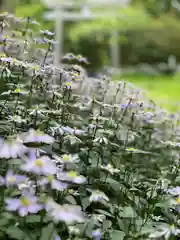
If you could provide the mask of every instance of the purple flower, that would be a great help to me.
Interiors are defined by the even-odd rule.
[[[2,62],[11,63],[13,61],[11,57],[4,57],[0,58],[0,59]]]
[[[25,176],[14,174],[13,173],[11,170],[9,170],[6,175],[4,179],[1,175],[0,178],[0,185],[6,185],[8,188],[8,186],[12,186],[17,184],[17,185],[22,183],[26,181],[27,178]]]
[[[52,48],[54,46],[56,42],[52,39],[50,40],[51,46]]]
[[[104,203],[109,201],[109,199],[106,195],[106,194],[101,191],[97,190],[93,190],[89,199],[90,202],[99,202]]]
[[[1,138],[0,139],[0,158],[15,158],[20,157],[29,150],[28,149],[26,146],[24,146],[22,142],[19,138],[15,139],[9,139],[6,141]]]
[[[59,191],[63,191],[63,190],[67,189],[68,185],[68,184],[57,180],[54,175],[50,175],[48,176],[43,178],[39,181],[39,185],[42,186],[49,184],[51,185],[51,188]]]
[[[43,31],[44,30],[40,30],[41,35],[42,34],[45,34],[49,36],[54,36],[54,33],[47,30]]]
[[[51,175],[55,174],[57,170],[56,166],[49,157],[45,156],[42,157],[28,161],[21,167],[21,169],[27,172],[31,172],[40,175]]]
[[[92,236],[94,240],[101,240],[102,238],[102,234],[100,229],[97,229],[92,232]]]
[[[26,179],[26,181],[24,183],[18,184],[18,188],[21,192],[25,192],[25,191],[32,194],[33,196],[35,194],[36,190],[36,184],[32,181],[28,179]]]
[[[29,148],[29,152],[28,153],[30,161],[31,160],[35,160],[37,157],[37,149],[35,148]]]
[[[48,39],[44,37],[45,38],[41,39],[41,43],[44,44],[45,44],[49,43],[49,39]]]
[[[120,108],[123,109],[125,109],[127,106],[127,104],[120,104]]]
[[[71,182],[77,184],[84,184],[86,182],[86,178],[83,176],[78,174],[77,172],[73,171],[70,171],[66,172],[60,172],[57,174],[57,178],[62,181]]]
[[[19,199],[17,198],[8,198],[6,201],[7,206],[6,207],[8,211],[18,211],[19,215],[23,217],[27,215],[29,214],[27,213],[32,213],[34,214],[40,211],[43,207],[41,204],[39,204],[38,198],[36,196],[29,194],[23,194]]]
[[[63,125],[61,128],[61,129],[63,133],[68,133],[73,135],[77,135],[82,136],[80,135],[85,135],[85,131],[83,130],[78,129],[74,129],[68,126],[64,127]]]
[[[28,93],[25,89],[17,88],[11,93],[22,95],[27,95]]]
[[[54,36],[54,33],[47,30],[46,29],[45,34],[46,34],[50,36]]]
[[[63,154],[65,155],[63,155],[60,157],[56,155],[53,156],[53,159],[54,157],[56,163],[60,163],[65,164],[75,163],[79,162],[79,158],[77,154],[71,155]]]
[[[54,240],[61,240],[60,236],[56,234],[54,234],[53,239]]]
[[[171,119],[175,119],[176,115],[174,114],[169,114],[169,118]]]
[[[38,38],[34,38],[34,42],[37,44],[44,44],[45,43],[44,39]]]
[[[76,222],[77,223],[83,223],[85,220],[83,212],[81,210],[80,206],[75,205],[71,205],[67,204],[61,205],[58,204],[52,200],[49,200],[47,201],[46,210],[51,217],[52,217],[55,222],[62,221],[68,223],[66,224],[71,224]]]
[[[24,144],[33,143],[37,144],[39,143],[52,144],[54,142],[54,138],[43,132],[39,130],[30,129],[29,132],[22,136],[22,137]]]
[[[167,190],[167,192],[174,196],[180,195],[180,187],[178,186],[174,188],[172,188]]]

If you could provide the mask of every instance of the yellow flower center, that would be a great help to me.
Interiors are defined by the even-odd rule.
[[[77,172],[74,171],[70,171],[68,174],[69,176],[73,178],[77,177]]]
[[[68,82],[64,84],[67,86],[70,86],[71,84],[72,83]]]
[[[75,77],[79,77],[79,74],[78,73],[74,73],[73,76]]]
[[[30,200],[28,198],[24,197],[21,199],[22,204],[25,206],[29,206],[30,204]]]
[[[107,167],[109,169],[113,169],[112,165],[110,164],[108,164]]]
[[[19,88],[15,89],[16,94],[17,93],[20,93],[22,91],[20,90],[22,89]]]
[[[64,161],[69,161],[69,156],[68,155],[64,155],[63,158]]]
[[[14,121],[19,120],[20,120],[20,117],[16,115],[12,117],[12,120],[16,120]]]
[[[53,175],[49,175],[47,178],[50,183],[54,178],[54,176]]]
[[[133,148],[128,148],[129,151],[135,151],[137,149]]]
[[[179,196],[176,200],[177,204],[180,204],[180,198]]]
[[[14,61],[12,62],[16,62],[19,61],[15,58],[11,59]]]
[[[7,179],[9,183],[14,183],[16,180],[14,176],[10,176],[12,177],[8,177],[8,179]]]
[[[37,165],[35,166],[42,167],[43,167],[44,164],[41,159],[37,159],[35,163]]]
[[[74,190],[72,189],[70,189],[68,190],[69,194],[73,194]]]

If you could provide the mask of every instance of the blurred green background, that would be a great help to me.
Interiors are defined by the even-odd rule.
[[[120,20],[115,19],[106,19],[95,21],[66,22],[64,32],[64,52],[72,52],[76,54],[81,54],[88,58],[90,65],[88,70],[91,74],[103,71],[104,66],[110,66],[110,61],[109,42],[112,41],[110,33],[113,29],[120,31],[119,38],[121,68],[124,70],[120,76],[113,76],[114,80],[119,80],[122,78],[133,83],[138,86],[148,91],[148,96],[162,106],[172,111],[177,111],[180,109],[179,105],[180,97],[180,73],[177,71],[180,60],[180,0],[133,0],[126,10],[120,10],[118,14],[123,14],[126,16]],[[53,31],[54,25],[53,21],[47,21],[43,18],[43,14],[49,10],[43,5],[40,0],[7,0],[5,1],[1,0],[1,11],[7,10],[15,13],[21,17],[32,17],[41,23],[43,29],[48,29]],[[139,70],[138,65],[145,64],[156,70],[160,63],[164,63],[164,68],[158,68],[158,74],[151,70]],[[175,57],[177,66],[174,68],[169,68],[168,59],[171,55]],[[135,70],[131,72],[128,71],[129,66]]]

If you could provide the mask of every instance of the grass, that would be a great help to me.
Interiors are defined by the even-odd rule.
[[[147,96],[158,104],[164,108],[168,109],[168,110],[173,112],[180,111],[180,74],[179,74],[172,76],[147,76],[138,74],[134,75],[130,74],[124,74],[120,76],[122,80],[122,78],[129,82],[130,82],[144,90],[147,91]]]

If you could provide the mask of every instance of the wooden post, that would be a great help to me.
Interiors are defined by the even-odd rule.
[[[63,23],[64,25],[63,18],[63,10],[61,6],[58,6],[55,10],[54,8],[55,14],[55,34],[56,32],[55,41],[56,41],[55,46],[55,58],[54,63],[57,68],[60,64],[61,58],[63,54],[63,41],[64,37],[63,30]]]
[[[10,0],[0,0],[0,10],[1,12],[5,12],[14,13],[16,8],[16,3],[17,5],[18,0],[12,0],[14,1]]]

